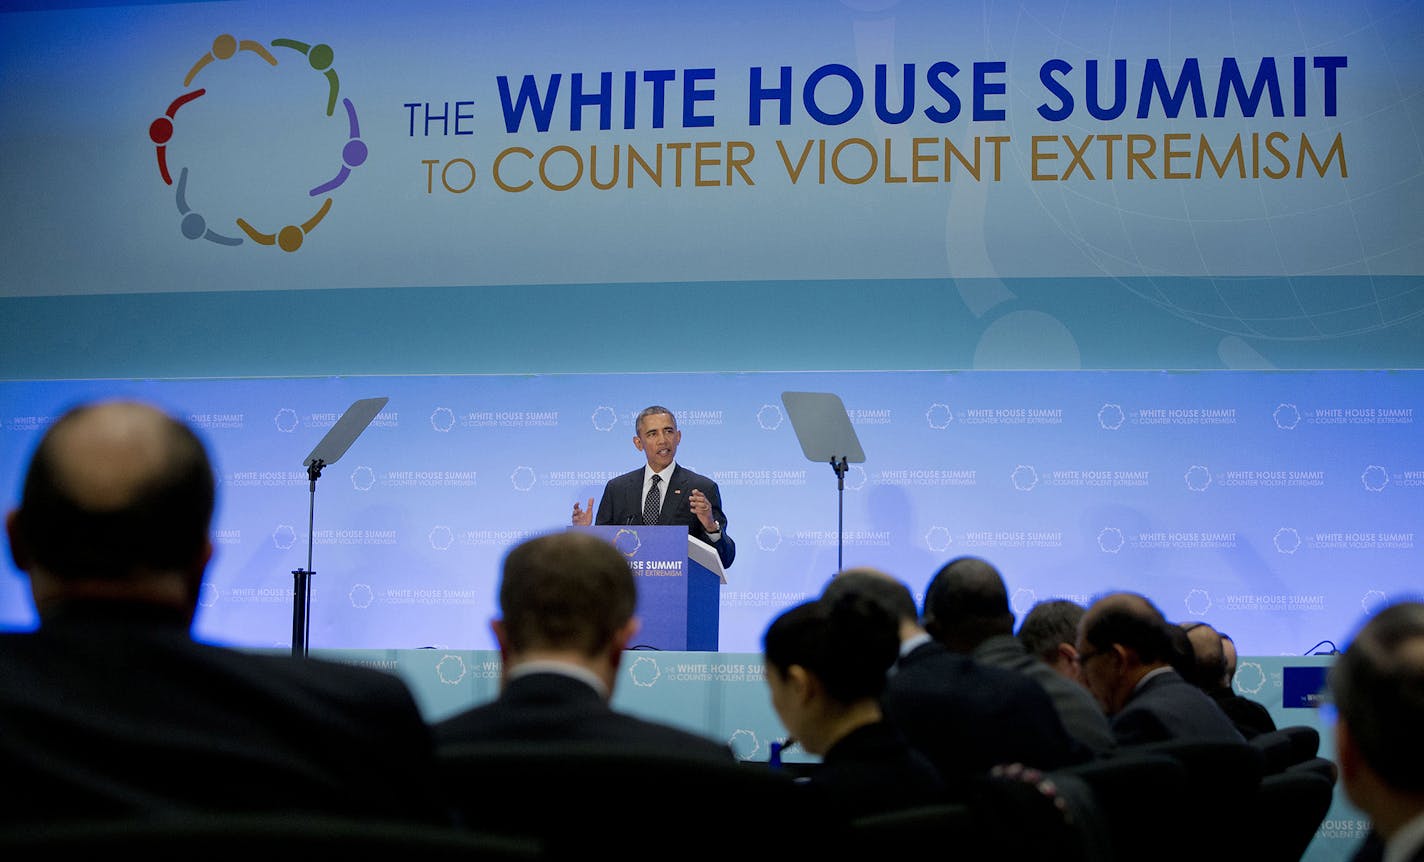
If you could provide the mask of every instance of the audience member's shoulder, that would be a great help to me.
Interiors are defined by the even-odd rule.
[[[972,659],[966,672],[983,685],[1012,694],[1017,697],[1038,700],[1048,700],[1048,696],[1042,685],[1023,672],[1006,667],[990,664]]]
[[[339,698],[350,696],[372,697],[381,696],[403,700],[413,700],[408,688],[399,675],[385,670],[316,657],[302,657],[280,653],[239,650],[225,647],[210,647],[210,658],[233,668],[263,675],[274,684],[286,684],[324,696]]]
[[[644,748],[654,748],[683,756],[729,763],[735,762],[735,758],[730,747],[705,736],[667,724],[629,716],[630,721],[636,722],[641,736],[645,741]]]

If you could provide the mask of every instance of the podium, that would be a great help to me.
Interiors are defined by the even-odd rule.
[[[678,651],[717,651],[719,635],[720,587],[725,581],[725,574],[715,548],[689,534],[687,527],[678,525],[598,525],[569,528],[589,531],[612,543],[627,559],[635,577],[638,593],[637,614],[643,622],[633,647]]]

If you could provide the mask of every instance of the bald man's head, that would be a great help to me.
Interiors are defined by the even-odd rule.
[[[1209,624],[1197,621],[1179,623],[1180,628],[1186,632],[1192,647],[1194,662],[1192,674],[1187,678],[1200,688],[1210,691],[1220,688],[1222,680],[1225,676],[1227,664],[1221,635]]]
[[[1100,598],[1090,606],[1080,623],[1078,646],[1080,653],[1087,647],[1094,651],[1105,650],[1117,644],[1134,650],[1144,664],[1169,662],[1173,655],[1169,624],[1159,609],[1142,594],[1119,591]]]
[[[189,428],[153,407],[128,401],[111,401],[78,407],[66,413],[47,430],[33,455],[24,484],[20,505],[10,523],[12,550],[22,570],[40,569],[58,579],[122,578],[137,574],[190,569],[206,552],[215,494],[213,472],[203,445]]]

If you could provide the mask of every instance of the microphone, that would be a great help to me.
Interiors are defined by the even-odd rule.
[[[1305,655],[1336,655],[1340,652],[1337,646],[1331,640],[1323,640],[1318,643],[1306,651]],[[1323,652],[1319,652],[1319,647],[1328,646],[1330,650]]]
[[[771,768],[780,768],[782,765],[782,755],[783,751],[795,745],[797,741],[793,738],[789,737],[783,741],[772,741],[770,744],[770,753],[768,763]]]

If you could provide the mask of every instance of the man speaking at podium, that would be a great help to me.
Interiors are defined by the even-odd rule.
[[[735,545],[727,531],[727,519],[721,508],[720,492],[714,480],[677,465],[674,460],[681,437],[674,415],[668,408],[653,405],[638,413],[633,444],[646,458],[646,465],[607,481],[594,520],[592,497],[585,508],[575,501],[572,516],[573,526],[606,525],[686,525],[691,535],[715,547],[724,569],[731,566],[735,556]]]

